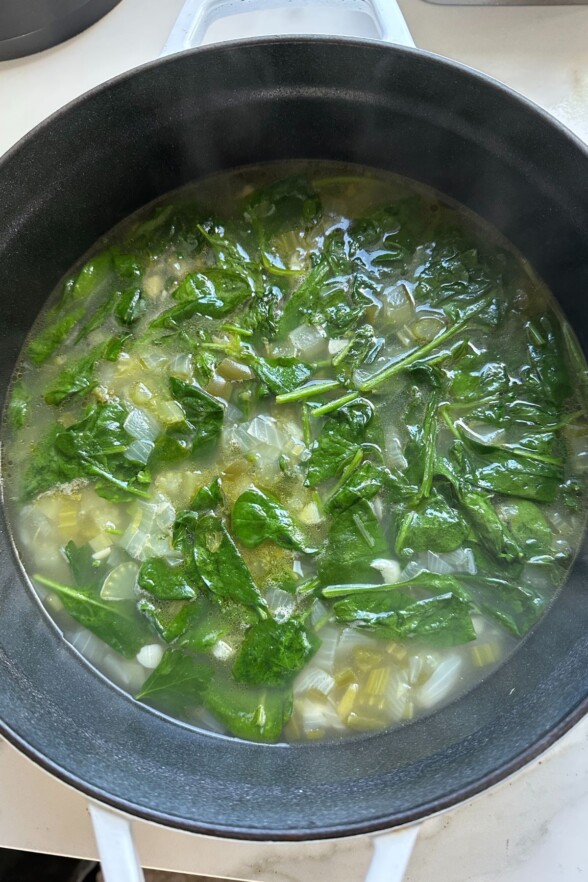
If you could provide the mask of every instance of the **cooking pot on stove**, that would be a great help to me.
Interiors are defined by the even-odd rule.
[[[551,117],[494,80],[424,51],[375,41],[334,38],[291,37],[247,40],[182,52],[131,71],[79,98],[34,130],[0,161],[0,367],[3,398],[22,343],[49,292],[78,256],[122,218],[167,191],[215,172],[251,163],[300,158],[355,162],[412,177],[454,198],[493,224],[524,254],[551,289],[588,353],[588,150]],[[396,730],[319,744],[261,745],[197,731],[138,703],[101,677],[64,639],[42,609],[19,566],[3,520],[0,535],[0,713],[2,733],[36,762],[93,798],[127,814],[185,830],[247,840],[301,840],[369,834],[405,827],[474,795],[518,769],[551,744],[588,711],[588,544],[586,540],[554,605],[506,663],[474,689],[432,715]],[[168,52],[199,40],[210,19],[242,9],[246,0],[200,0],[188,3],[168,46]],[[115,815],[94,809],[94,816],[108,881],[140,879],[131,849],[127,865],[119,863],[120,823]],[[408,31],[391,0],[336,0],[373,16],[383,39],[410,40]],[[369,882],[403,869],[416,833],[416,826],[394,841],[404,852],[391,858],[386,839],[378,838]],[[253,0],[259,8],[283,5],[281,0]]]

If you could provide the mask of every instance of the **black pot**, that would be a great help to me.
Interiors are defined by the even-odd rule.
[[[318,158],[356,162],[404,174],[449,194],[494,224],[522,251],[553,290],[584,347],[588,350],[588,156],[586,149],[547,115],[498,84],[450,62],[418,51],[339,39],[284,38],[214,46],[160,61],[121,77],[78,100],[35,130],[0,162],[0,209],[1,385],[4,392],[23,340],[47,295],[68,267],[102,234],[130,212],[168,190],[218,170],[283,158]],[[336,836],[385,828],[415,820],[475,794],[520,767],[559,737],[588,710],[588,637],[587,542],[581,549],[569,579],[551,609],[508,662],[479,686],[437,713],[393,732],[359,736],[341,743],[258,745],[194,731],[139,704],[104,680],[65,642],[32,593],[13,554],[5,525],[0,540],[3,559],[0,583],[0,714],[5,735],[41,765],[90,795],[139,816],[189,830],[253,839],[292,839]]]
[[[0,60],[13,59],[41,51],[71,38],[92,25],[118,4],[121,0],[49,0],[1,0],[0,9]]]

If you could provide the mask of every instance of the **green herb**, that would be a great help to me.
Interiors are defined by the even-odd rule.
[[[472,600],[481,613],[498,622],[516,637],[523,637],[538,620],[545,609],[546,601],[536,590],[518,583],[513,583],[504,579],[479,575],[459,577],[470,593]]]
[[[389,557],[389,548],[381,526],[367,501],[362,499],[343,511],[334,515],[326,544],[318,559],[318,568],[319,576],[323,584],[354,582],[374,575],[371,564],[375,559]]]
[[[54,309],[49,315],[52,319],[55,315],[55,320],[45,327],[29,344],[27,351],[27,356],[34,365],[38,366],[44,363],[66,339],[84,314],[84,308],[77,308],[60,317]]]
[[[165,462],[173,462],[205,449],[217,442],[221,434],[224,415],[224,408],[220,401],[193,384],[178,379],[170,376],[170,386],[173,397],[180,403],[185,414],[185,425],[177,429],[172,428],[158,438],[149,460],[150,467]]]
[[[395,548],[397,554],[411,556],[415,553],[422,552],[429,550],[435,552],[451,552],[461,546],[468,532],[468,526],[460,514],[441,497],[437,496],[431,498],[416,509],[406,513],[401,520],[397,532]]]
[[[334,610],[337,620],[343,622],[356,622],[359,626],[374,630],[390,639],[401,640],[418,638],[427,640],[433,646],[453,646],[474,640],[476,636],[471,619],[468,602],[452,593],[438,595],[430,598],[414,599],[399,591],[384,591],[367,595],[360,594],[335,603]]]
[[[320,643],[317,637],[300,622],[294,619],[283,622],[275,622],[271,618],[254,625],[248,630],[232,669],[233,676],[239,682],[254,686],[281,686],[289,684],[312,656]]]
[[[234,736],[250,741],[271,743],[279,740],[284,724],[290,719],[293,704],[292,693],[290,689],[244,689],[242,685],[236,684],[217,675],[208,688],[205,698],[206,706]]]
[[[232,515],[232,529],[237,539],[249,548],[255,547],[265,540],[271,540],[281,547],[300,551],[310,554],[315,553],[316,549],[310,546],[300,528],[296,525],[288,512],[271,496],[259,490],[255,487],[251,487],[240,495],[234,505]]]
[[[362,444],[370,438],[368,431],[374,420],[373,406],[364,398],[342,407],[327,420],[318,439],[312,444],[308,467],[306,485],[315,486],[327,478],[339,475],[358,453]]]
[[[541,508],[533,502],[523,499],[502,503],[500,510],[508,525],[510,532],[527,560],[549,557],[553,556],[553,541],[552,532]]]
[[[62,371],[49,386],[44,397],[47,404],[54,405],[59,405],[65,400],[76,395],[84,395],[91,391],[97,384],[93,374],[96,363],[103,359],[113,361],[117,359],[126,341],[126,337],[111,339],[97,345],[86,355],[77,360]]]
[[[23,428],[28,419],[30,409],[31,395],[22,379],[16,381],[11,388],[7,409],[9,422],[12,428],[16,430]]]
[[[189,600],[195,596],[194,588],[189,584],[181,567],[173,567],[162,559],[151,559],[143,562],[138,575],[138,584],[140,588],[159,600]]]
[[[99,592],[105,573],[105,567],[92,559],[92,549],[88,545],[77,547],[72,541],[66,545],[65,550],[76,585],[75,587],[62,584],[37,574],[34,579],[57,594],[67,612],[80,624],[89,630],[119,653],[129,658],[134,657],[142,646],[149,642],[150,636],[146,624],[137,614],[134,601],[106,601],[101,598]]]
[[[207,662],[173,649],[168,649],[164,655],[159,665],[146,680],[141,690],[136,696],[139,700],[153,704],[171,713],[182,714],[201,705],[202,701],[213,675],[213,670]]]
[[[295,176],[278,181],[256,190],[247,200],[244,214],[247,220],[252,224],[264,246],[268,244],[272,238],[290,230],[312,227],[321,217],[321,202],[319,196],[305,177]]]
[[[186,555],[192,554],[196,570],[203,584],[213,595],[239,603],[251,608],[263,619],[267,614],[267,606],[258,589],[242,557],[227,530],[221,518],[213,514],[200,515],[187,511],[179,515],[174,526],[174,546],[178,548]]]
[[[294,358],[276,358],[264,359],[256,356],[251,362],[251,367],[260,379],[274,395],[278,395],[292,392],[300,387],[313,373],[313,368],[309,365],[303,363]]]
[[[219,267],[200,272],[193,273],[185,277],[173,293],[174,299],[183,303],[188,303],[195,308],[192,314],[196,313],[217,318],[228,314],[251,296],[253,286],[246,276],[235,271]]]
[[[65,429],[57,422],[41,440],[33,451],[23,482],[23,495],[25,499],[30,499],[44,491],[79,478],[94,479],[96,492],[100,495],[117,501],[130,499],[134,496],[148,496],[142,488],[149,480],[139,464],[133,463],[124,456],[131,441],[123,426],[129,414],[122,405],[116,402],[94,404],[87,408],[82,419]]]

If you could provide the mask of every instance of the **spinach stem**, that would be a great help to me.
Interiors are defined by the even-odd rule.
[[[348,478],[353,473],[363,460],[363,449],[358,449],[352,459],[343,471],[340,479],[327,500],[327,505],[341,488]]]
[[[396,583],[376,584],[365,584],[361,583],[351,584],[340,584],[330,585],[322,588],[321,595],[326,598],[344,596],[350,594],[367,594],[401,588],[403,582]]]
[[[423,498],[429,497],[432,487],[437,449],[436,444],[438,427],[437,426],[438,394],[435,390],[428,401],[424,420],[423,431],[425,446],[425,460],[421,484],[416,498],[416,502],[420,502]]]
[[[357,392],[351,392],[339,398],[325,404],[317,408],[313,409],[312,414],[313,417],[317,417],[328,414],[357,399],[361,395]]]
[[[460,332],[470,319],[484,308],[487,304],[487,299],[482,299],[474,309],[468,311],[466,316],[436,336],[428,343],[422,346],[377,372],[359,387],[361,391],[369,391],[376,387],[386,380],[392,377],[435,349],[440,345]]]
[[[293,402],[307,399],[331,391],[340,387],[340,383],[335,380],[326,380],[322,381],[313,381],[300,387],[292,392],[280,394],[275,399],[278,404]]]

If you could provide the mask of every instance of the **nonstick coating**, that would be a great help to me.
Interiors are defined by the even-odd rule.
[[[75,102],[33,132],[0,162],[0,370],[3,395],[25,335],[44,300],[64,272],[97,238],[130,212],[168,190],[220,170],[269,160],[305,158],[351,161],[401,173],[450,194],[498,227],[527,257],[552,288],[587,351],[588,345],[588,156],[584,147],[545,114],[498,84],[457,65],[419,51],[340,39],[284,38],[209,47],[161,61],[127,74]],[[136,815],[190,830],[244,838],[289,839],[335,836],[385,828],[417,819],[474,794],[518,768],[561,735],[588,710],[588,600],[585,543],[558,601],[508,662],[470,693],[429,717],[392,732],[358,737],[344,742],[267,746],[199,733],[139,705],[104,680],[69,647],[36,602],[16,562],[3,523],[0,538],[0,714],[4,734],[38,762],[78,788]]]

